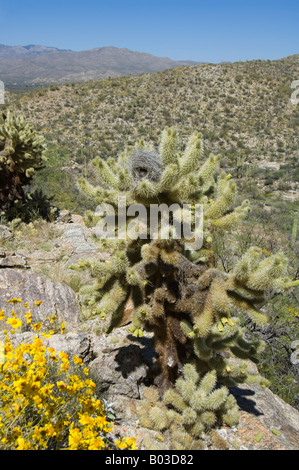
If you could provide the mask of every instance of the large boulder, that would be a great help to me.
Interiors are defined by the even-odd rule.
[[[31,309],[33,322],[41,322],[53,314],[57,315],[59,323],[66,322],[66,328],[70,330],[75,327],[78,323],[80,315],[80,309],[75,292],[68,286],[59,282],[54,282],[44,276],[40,275],[28,270],[14,269],[5,268],[0,270],[0,309],[6,310],[9,305],[8,300],[14,298],[22,298],[22,303],[28,302],[30,308],[35,301],[43,300],[40,305]]]
[[[128,345],[100,352],[98,356],[89,365],[89,369],[97,387],[98,392],[102,395],[109,397],[110,400],[114,400],[118,396],[141,399],[141,388],[146,380],[149,368],[142,353],[142,348],[136,344],[128,344]]]

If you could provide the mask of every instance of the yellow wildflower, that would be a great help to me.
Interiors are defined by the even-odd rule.
[[[51,322],[49,323],[52,323],[59,317],[55,314],[52,315],[52,316],[47,319]]]
[[[58,360],[57,354],[55,350],[53,349],[55,348],[48,348],[49,353],[50,351],[50,356],[49,356],[52,361],[57,362]]]
[[[23,439],[25,438],[19,437],[17,440],[17,445],[18,445],[16,449],[17,450],[29,450],[30,448],[30,443],[25,443],[27,442]]]
[[[90,424],[92,420],[91,416],[90,416],[86,414],[82,415],[78,415],[81,416],[79,420],[79,423],[83,425],[85,425]]]
[[[83,362],[81,358],[80,358],[76,355],[74,355],[73,360],[74,363],[78,365],[83,365]]]
[[[67,390],[67,385],[66,383],[62,381],[58,381],[57,384],[58,390],[63,391]]]
[[[53,332],[55,331],[51,330],[47,333],[42,333],[42,337],[45,338],[51,338],[51,336],[55,333]]]
[[[82,438],[81,432],[80,432],[79,428],[72,428],[74,429],[70,429],[69,438],[69,442],[70,450],[77,450]]]
[[[15,329],[21,327],[22,323],[22,321],[20,319],[16,318],[7,318],[9,319],[5,322],[10,325],[11,325],[11,327]]]
[[[51,437],[56,435],[56,432],[52,424],[50,423],[48,423],[45,427],[48,436],[52,436]]]
[[[23,300],[20,298],[21,299],[15,298],[8,300],[8,303],[14,304],[19,303]]]
[[[16,381],[13,384],[17,392],[19,393],[25,388],[26,382],[24,379],[20,379]]]
[[[91,440],[89,446],[88,445],[88,450],[100,450],[105,448],[105,443],[103,439],[101,438],[98,438]]]
[[[76,354],[73,358],[72,375],[66,374],[69,368],[69,355],[64,352],[56,352],[53,347],[47,347],[42,341],[54,332],[50,331],[33,337],[30,342],[14,345],[10,336],[22,323],[14,311],[6,321],[10,327],[10,331],[4,330],[3,351],[5,358],[0,368],[0,398],[1,402],[0,415],[0,447],[4,450],[28,450],[49,449],[49,443],[54,442],[50,439],[54,437],[57,449],[84,450],[110,450],[109,444],[111,437],[105,438],[106,434],[111,432],[113,424],[106,420],[104,404],[95,396],[95,383],[87,378],[82,378],[81,369],[83,362]],[[134,442],[129,438],[124,438],[120,443],[120,448],[134,449]],[[32,330],[40,330],[44,323],[40,322],[33,325]],[[31,310],[25,312],[25,319],[31,321]],[[86,366],[82,372],[88,376],[88,370]],[[3,309],[0,318],[5,319]]]
[[[27,323],[27,324],[31,323],[32,319],[31,310],[30,310],[24,314],[25,319],[26,317]]]

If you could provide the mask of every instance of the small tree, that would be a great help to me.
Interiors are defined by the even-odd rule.
[[[27,123],[23,116],[15,116],[11,110],[6,113],[0,114],[0,211],[8,211],[11,206],[17,201],[23,200],[25,196],[24,187],[30,184],[33,176],[35,172],[41,169],[46,158],[45,156],[46,146],[43,137],[38,135],[31,124]]]
[[[264,345],[258,339],[247,339],[237,313],[245,313],[254,323],[265,324],[270,320],[259,308],[264,302],[270,289],[283,290],[297,286],[299,281],[293,282],[287,277],[287,258],[281,253],[267,257],[259,247],[251,247],[238,262],[229,274],[216,269],[213,251],[213,235],[216,230],[232,232],[250,210],[249,201],[244,201],[241,206],[235,206],[237,190],[231,176],[219,171],[220,156],[211,154],[204,160],[204,146],[201,134],[196,133],[191,136],[183,153],[178,153],[177,130],[167,128],[163,131],[158,153],[144,146],[142,141],[138,142],[133,152],[126,151],[116,159],[105,161],[98,156],[93,163],[104,185],[94,187],[84,177],[79,180],[80,189],[98,204],[103,202],[111,204],[118,216],[119,196],[125,196],[126,208],[133,203],[141,204],[146,208],[149,222],[151,205],[165,203],[168,207],[177,202],[184,215],[194,221],[196,211],[184,213],[182,204],[190,204],[194,209],[197,204],[203,205],[203,242],[200,248],[192,249],[183,236],[179,239],[163,236],[159,239],[151,240],[149,232],[145,239],[101,240],[103,246],[113,246],[113,254],[109,262],[90,262],[80,263],[81,267],[90,269],[97,282],[89,291],[100,312],[111,317],[109,331],[122,322],[126,303],[130,297],[134,304],[131,332],[136,336],[141,336],[144,329],[153,332],[154,343],[158,358],[156,374],[154,381],[162,391],[173,387],[186,364],[191,363],[201,377],[214,370],[216,374],[213,383],[219,382],[230,385],[255,379],[247,372],[246,365],[241,361],[232,364],[228,356],[257,361],[257,355]],[[173,234],[175,224],[179,218],[175,212],[166,235]],[[87,217],[90,224],[95,218],[90,212]],[[117,227],[118,234],[123,227]],[[127,225],[133,220],[127,219]],[[163,234],[164,227],[160,225]]]

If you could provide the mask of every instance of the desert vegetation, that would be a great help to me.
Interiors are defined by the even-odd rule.
[[[223,424],[231,426],[238,422],[238,409],[229,388],[239,383],[256,383],[263,387],[267,386],[293,406],[298,407],[298,368],[290,361],[292,341],[299,339],[298,286],[298,108],[290,102],[290,84],[299,74],[297,58],[293,56],[279,61],[258,61],[230,64],[211,64],[175,69],[153,75],[148,74],[49,87],[18,95],[11,94],[0,127],[1,174],[10,174],[9,187],[1,187],[1,221],[14,236],[0,239],[1,249],[32,255],[32,243],[59,265],[59,279],[73,287],[82,302],[85,325],[97,325],[97,335],[109,333],[122,324],[126,303],[131,300],[134,307],[128,331],[137,339],[151,331],[158,359],[139,409],[142,425],[160,432],[169,431],[174,448],[202,448],[201,434]],[[148,208],[151,203],[204,204],[204,245],[198,250],[187,249],[184,238],[172,241],[122,240],[115,242],[103,240],[97,245],[99,252],[109,252],[109,259],[91,262],[83,260],[71,270],[66,267],[67,251],[54,255],[60,232],[54,221],[63,208],[84,216],[87,227],[95,226],[94,209],[102,202],[109,202],[116,207],[118,195],[126,196],[128,203],[139,203]],[[33,446],[56,446],[57,437],[44,434],[28,437]],[[134,448],[134,439],[115,443],[101,435],[95,446],[104,447]],[[5,446],[24,445],[25,434],[19,428],[14,435],[5,435]],[[79,436],[94,432],[98,418],[94,415],[89,424],[78,421]],[[70,446],[66,431],[45,427],[46,432],[55,432],[65,447]],[[256,362],[259,374],[249,372],[245,360]],[[14,350],[6,336],[11,353],[21,358],[21,349]],[[12,314],[10,324],[19,327],[19,320]],[[49,275],[52,269],[48,265],[43,271]],[[30,166],[22,166],[24,157]]]

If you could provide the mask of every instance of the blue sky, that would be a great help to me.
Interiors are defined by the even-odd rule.
[[[74,50],[82,50],[107,46],[125,47],[132,50],[151,53],[158,56],[199,61],[216,62],[261,59],[278,59],[299,52],[299,0],[209,0],[205,1],[199,0],[138,0],[74,0],[70,1],[44,0],[0,0],[0,43],[10,45],[39,44]]]

